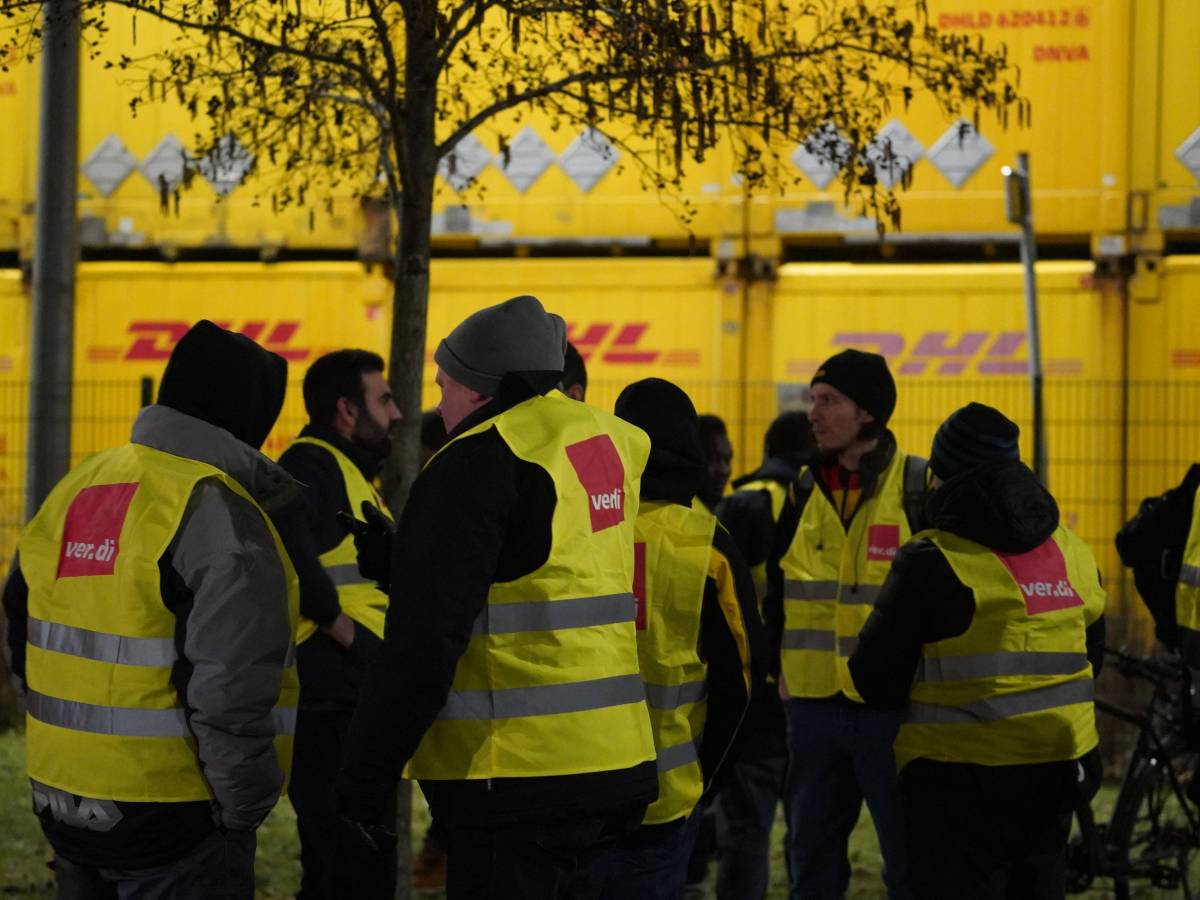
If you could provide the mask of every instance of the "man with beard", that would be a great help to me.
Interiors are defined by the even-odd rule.
[[[386,513],[386,508],[372,484],[389,452],[392,429],[402,419],[383,374],[384,362],[375,352],[347,348],[318,358],[307,372],[302,389],[309,422],[279,461],[303,486],[309,509],[309,529],[325,575],[301,580],[301,622],[297,640],[297,662],[302,685],[295,762],[288,794],[296,811],[303,873],[299,899],[322,900],[335,897],[339,830],[332,785],[342,757],[342,748],[366,666],[382,638],[387,596],[359,574],[353,540],[336,518],[339,512],[362,517],[364,501]],[[394,846],[379,857],[377,871],[355,873],[367,897],[391,897],[394,889]]]

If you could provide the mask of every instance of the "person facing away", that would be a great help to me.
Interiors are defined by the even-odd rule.
[[[292,644],[298,611],[298,581],[278,527],[304,514],[297,484],[258,451],[280,412],[286,387],[286,361],[244,337],[201,320],[180,339],[166,366],[156,403],[137,414],[129,443],[88,457],[55,486],[18,540],[18,557],[3,594],[13,668],[25,684],[27,765],[36,815],[55,854],[55,876],[61,897],[253,898],[255,830],[274,805],[288,776],[298,686]]]
[[[581,402],[585,401],[588,382],[587,372],[585,362],[579,351],[572,343],[568,342],[564,356],[564,370],[559,389],[567,396]]]
[[[770,678],[768,689],[756,692],[747,718],[745,743],[717,799],[719,856],[716,889],[718,900],[762,900],[768,887],[771,832],[782,796],[787,762],[786,728],[782,704],[774,677]],[[749,565],[760,605],[766,592],[766,562],[772,547],[775,525],[783,509],[789,487],[814,449],[807,413],[791,410],[776,417],[765,433],[763,465],[733,482],[733,492],[722,499],[716,513]]]
[[[320,571],[314,578],[301,580],[301,622],[297,637],[297,665],[302,685],[296,731],[294,764],[288,794],[294,808],[301,847],[300,900],[336,898],[340,828],[332,785],[340,764],[341,750],[369,659],[382,639],[387,596],[359,574],[353,538],[336,518],[340,512],[362,518],[364,502],[387,515],[386,508],[373,485],[390,450],[392,433],[401,418],[384,375],[384,361],[374,352],[345,348],[322,356],[313,363],[304,377],[303,394],[309,421],[278,461],[302,485],[308,509],[306,523]],[[362,896],[391,897],[394,892],[395,864],[393,845],[370,873],[360,873],[355,890]]]
[[[887,425],[896,405],[896,387],[883,356],[847,349],[828,359],[812,377],[810,418],[817,450],[790,488],[776,531],[775,545],[768,563],[768,593],[763,607],[771,645],[780,649],[779,686],[786,716],[789,760],[784,792],[791,896],[795,898],[843,897],[849,882],[848,842],[865,798],[871,812],[884,862],[883,878],[889,898],[903,900],[911,896],[892,751],[899,715],[866,707],[850,679],[846,664],[898,549],[917,529],[926,488],[926,462],[899,449]]]
[[[915,895],[932,900],[1047,900],[1064,897],[1066,850],[1073,808],[1089,799],[1100,778],[1092,685],[1103,659],[1105,597],[1091,550],[1060,521],[1058,506],[1031,471],[1019,462],[1018,427],[995,409],[974,402],[952,414],[935,433],[930,459],[935,489],[927,504],[931,526],[901,548],[848,665],[856,686],[868,704],[903,712],[904,720],[895,744]]]
[[[736,756],[736,742],[753,692],[763,682],[762,633],[748,572],[728,535],[695,496],[705,468],[694,405],[680,387],[652,377],[627,386],[616,400],[615,415],[649,434],[651,451],[641,482],[641,500],[635,526],[635,593],[637,597],[637,645],[657,755],[659,794],[636,831],[622,839],[600,866],[605,875],[603,897],[678,900],[683,894],[689,859],[702,816],[701,797],[717,776]]]
[[[714,510],[724,495],[732,472],[733,449],[729,439],[725,422],[718,416],[711,414],[703,414],[698,417],[701,441],[705,462],[705,469],[697,495],[710,511]]]
[[[421,781],[433,813],[449,835],[448,898],[557,898],[607,843],[639,823],[658,790],[654,747],[638,664],[633,588],[634,526],[649,442],[641,430],[554,390],[562,376],[566,324],[532,296],[521,296],[470,315],[441,342],[434,355],[448,442],[418,476],[398,525],[391,562],[391,594],[384,645],[361,695],[338,783],[343,813],[368,845],[383,825],[383,804],[402,772]]]

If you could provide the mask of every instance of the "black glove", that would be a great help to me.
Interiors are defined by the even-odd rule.
[[[391,555],[393,539],[396,528],[395,523],[368,501],[363,501],[361,505],[364,520],[357,520],[343,514],[340,518],[354,538],[359,572],[365,578],[376,582],[383,592],[388,592],[390,585]]]

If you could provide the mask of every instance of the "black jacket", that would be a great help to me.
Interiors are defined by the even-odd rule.
[[[958,579],[940,550],[927,540],[914,540],[900,550],[848,665],[856,687],[868,704],[883,709],[900,709],[906,703],[923,645],[965,634],[975,612],[974,593]],[[1034,549],[1050,537],[1059,524],[1058,506],[1029,469],[1017,461],[976,468],[948,481],[931,495],[926,508],[932,526],[1005,553],[1021,553]],[[1103,616],[1087,629],[1087,651],[1096,675],[1103,662],[1104,623]]]
[[[337,788],[343,811],[355,819],[380,821],[400,772],[445,704],[457,666],[493,583],[515,580],[539,568],[550,557],[552,517],[556,496],[552,479],[542,468],[517,458],[493,428],[446,446],[426,467],[415,482],[398,525],[392,557],[391,593],[384,643],[376,659],[353,720]],[[579,813],[597,815],[641,802],[650,803],[657,794],[657,775],[653,761],[629,769],[570,776],[424,782],[437,818],[447,822],[511,823]],[[537,389],[512,376],[506,377],[499,396],[458,424],[450,439],[556,384],[556,376]]]
[[[362,510],[351,510],[344,478],[335,458],[323,448],[311,444],[293,443],[281,456],[278,463],[300,483],[306,507],[302,521],[293,524],[303,533],[304,546],[292,555],[300,576],[301,614],[321,626],[332,621],[340,611],[337,589],[321,567],[318,556],[338,546],[347,535],[336,517],[338,512],[348,512],[362,519]],[[356,623],[354,641],[346,650],[331,637],[319,630],[297,647],[297,663],[301,681],[300,709],[315,712],[348,711],[354,707],[370,657],[380,642],[370,630]],[[384,461],[377,454],[342,437],[334,430],[309,424],[300,433],[300,437],[311,437],[325,442],[343,452],[370,483],[378,474]]]

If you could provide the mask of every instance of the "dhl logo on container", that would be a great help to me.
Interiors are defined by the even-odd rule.
[[[698,366],[702,360],[699,348],[665,350],[645,345],[643,341],[652,323],[644,321],[622,322],[601,321],[583,324],[575,322],[568,323],[568,335],[586,361],[595,360],[614,365],[642,365],[658,363],[682,366]],[[176,345],[193,324],[188,320],[138,320],[128,324],[127,332],[133,339],[124,346],[91,345],[86,348],[87,360],[99,363],[166,361]],[[218,326],[241,333],[291,362],[310,361],[314,354],[311,347],[293,344],[304,323],[295,319],[281,320],[248,320],[239,324],[228,320],[215,321]]]
[[[900,332],[839,331],[831,336],[830,353],[847,348],[867,350],[884,355],[899,376],[919,376],[933,374],[941,376],[960,376],[969,373],[985,376],[1023,375],[1028,373],[1028,359],[1017,355],[1026,342],[1026,332],[1022,330],[984,331],[971,330],[962,332],[927,331],[916,337],[907,353],[908,339]],[[1079,358],[1054,358],[1046,360],[1043,368],[1047,375],[1078,375],[1084,372],[1084,361]],[[821,364],[822,360],[794,359],[786,362],[787,375],[808,377]]]

